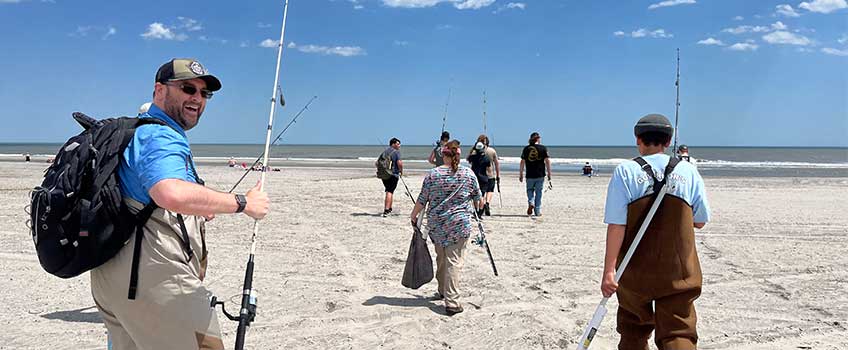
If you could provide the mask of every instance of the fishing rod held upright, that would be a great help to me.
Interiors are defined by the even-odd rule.
[[[307,103],[292,119],[276,137],[271,143],[271,145],[275,145],[278,141],[285,133],[288,130],[290,126],[294,124],[298,118],[309,106],[318,96],[316,95],[311,98]],[[228,192],[233,192],[242,181],[253,169],[257,165],[264,155],[265,154],[260,154],[257,158],[252,165],[247,168],[241,177],[233,186]],[[282,100],[282,94],[280,94],[281,98],[281,106],[285,106]]]
[[[672,155],[677,156],[678,154],[678,142],[679,108],[680,104],[679,100],[680,94],[680,58],[679,47],[677,50],[677,62],[676,79],[675,83],[676,87],[676,94],[675,113],[674,136],[674,141],[672,151]]]
[[[236,335],[235,350],[244,350],[245,337],[247,330],[254,319],[256,314],[256,297],[252,287],[254,267],[254,259],[256,248],[256,239],[259,229],[259,220],[255,220],[251,240],[250,252],[245,272],[242,295],[241,306],[237,317],[230,317],[232,315],[227,314],[228,318],[232,319],[235,318],[239,322]],[[275,79],[272,89],[271,105],[264,149],[264,166],[268,166],[269,152],[271,141],[271,136],[276,106],[276,94],[279,83],[279,75],[284,41],[287,16],[288,0],[285,0],[281,30],[280,39],[278,43],[278,51],[275,74]],[[263,167],[260,179],[260,191],[264,186],[267,167]],[[223,302],[218,302],[214,297],[212,300],[212,307]]]

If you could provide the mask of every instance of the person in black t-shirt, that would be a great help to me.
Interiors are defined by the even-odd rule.
[[[549,182],[551,178],[550,159],[546,147],[541,144],[541,137],[538,132],[534,132],[530,135],[529,144],[523,149],[521,159],[519,170],[519,182],[523,181],[525,165],[527,170],[527,178],[526,187],[528,203],[527,215],[541,216],[541,201],[546,173]]]

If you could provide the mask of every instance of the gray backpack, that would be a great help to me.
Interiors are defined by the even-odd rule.
[[[381,179],[385,180],[389,179],[394,176],[392,170],[392,166],[391,153],[384,150],[380,155],[375,163],[376,169],[376,176]]]

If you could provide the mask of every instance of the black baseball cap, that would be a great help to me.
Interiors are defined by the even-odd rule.
[[[660,114],[649,114],[639,119],[639,120],[634,127],[634,132],[636,136],[638,136],[648,132],[657,132],[664,133],[671,136],[674,130],[669,120],[664,116]]]
[[[222,85],[219,79],[213,75],[209,74],[206,68],[199,62],[192,58],[175,58],[162,65],[156,73],[155,82],[161,83],[199,78],[206,81],[208,91],[216,91],[221,89]]]

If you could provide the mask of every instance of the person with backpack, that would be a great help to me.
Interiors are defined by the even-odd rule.
[[[652,331],[657,348],[688,350],[697,348],[696,316],[694,302],[701,294],[702,276],[695,244],[694,229],[704,227],[711,217],[703,179],[692,164],[669,156],[665,152],[673,135],[673,128],[666,116],[651,114],[641,118],[633,128],[640,157],[624,162],[616,167],[609,182],[605,207],[604,222],[608,225],[601,291],[605,298],[615,293],[618,300],[617,331],[621,334],[618,349],[647,349]],[[665,185],[667,191],[617,284],[615,280],[616,272],[658,194]]]
[[[377,168],[377,177],[381,179],[385,189],[384,206],[384,210],[381,215],[384,217],[388,216],[392,211],[393,197],[393,193],[397,187],[399,179],[403,172],[403,166],[400,151],[401,144],[400,140],[396,138],[391,138],[389,145],[379,156],[375,164]]]
[[[490,178],[488,172],[492,164],[492,160],[487,152],[487,148],[484,142],[485,135],[481,135],[478,139],[466,160],[471,165],[471,169],[475,175],[482,192],[485,194],[491,187],[493,190],[495,183],[495,178]],[[488,207],[488,203],[484,194],[476,204],[478,218],[482,218]]]
[[[428,161],[431,165],[432,164],[437,167],[443,165],[443,159],[441,155],[441,150],[447,143],[450,139],[450,133],[447,131],[442,131],[440,138],[431,152]]]
[[[527,169],[527,176],[526,189],[528,201],[527,215],[541,216],[541,203],[546,173],[549,183],[551,179],[550,159],[548,155],[547,148],[541,144],[541,135],[537,132],[532,132],[527,145],[523,149],[519,166],[519,181],[522,182],[524,178],[524,169]]]
[[[222,83],[194,58],[171,59],[156,72],[152,105],[140,118],[156,118],[158,122],[139,126],[124,150],[118,168],[119,187],[125,204],[134,212],[147,212],[149,217],[137,232],[117,254],[105,263],[91,270],[90,277],[93,298],[106,326],[114,349],[223,349],[222,336],[215,310],[210,305],[211,292],[203,285],[207,263],[205,221],[213,219],[216,214],[243,213],[258,221],[269,213],[269,198],[258,185],[243,195],[220,192],[205,187],[197,173],[185,132],[197,125],[208,100]]]
[[[470,168],[460,166],[461,152],[458,141],[452,140],[442,149],[443,165],[430,170],[424,178],[422,188],[410,217],[412,225],[417,227],[418,214],[429,205],[427,213],[429,236],[434,244],[437,266],[436,277],[438,284],[438,299],[444,299],[446,315],[451,316],[463,312],[459,290],[460,274],[464,261],[468,239],[474,230],[472,207],[470,201],[478,202],[482,195],[474,173]]]

